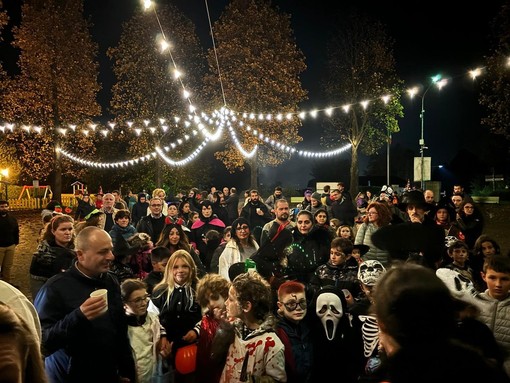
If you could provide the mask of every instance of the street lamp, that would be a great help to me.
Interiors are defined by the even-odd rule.
[[[425,97],[430,88],[434,85],[439,89],[443,88],[447,83],[447,79],[442,79],[440,74],[439,74],[431,77],[431,82],[420,97],[421,97],[421,111],[420,115],[421,123],[421,134],[419,142],[420,150],[420,166],[421,178],[420,176],[421,184],[421,188],[423,191],[425,187],[424,180],[424,150],[429,148],[425,146],[424,133],[424,116],[425,112],[424,103]],[[411,98],[418,94],[419,90],[416,86],[415,88],[408,89],[407,92]]]

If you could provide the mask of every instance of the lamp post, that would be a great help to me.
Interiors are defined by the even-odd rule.
[[[420,151],[420,172],[421,190],[424,190],[425,186],[424,173],[424,153],[425,149],[429,149],[425,146],[424,133],[424,119],[425,109],[424,105],[425,97],[430,88],[435,85],[440,89],[447,84],[447,79],[442,79],[440,74],[431,77],[432,82],[428,86],[420,97],[421,97],[421,111],[420,115],[421,125],[421,133],[419,141]],[[412,88],[407,91],[411,98],[418,93],[419,89],[416,87]]]

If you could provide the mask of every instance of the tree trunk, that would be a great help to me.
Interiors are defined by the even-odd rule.
[[[250,189],[258,189],[258,168],[257,155],[253,156],[249,163],[250,165],[251,172],[250,173]]]
[[[156,187],[158,188],[162,188],[162,173],[161,169],[163,165],[163,164],[162,160],[160,156],[157,156],[156,159],[156,181],[155,179]]]
[[[350,179],[350,193],[354,201],[356,195],[357,195],[359,187],[359,180],[358,157],[358,147],[353,145],[351,147],[351,156]]]
[[[52,96],[53,100],[52,104],[53,112],[53,134],[52,132],[53,139],[54,161],[55,166],[54,171],[54,186],[52,189],[52,199],[61,202],[62,186],[62,174],[61,153],[57,149],[60,145],[60,139],[59,134],[57,130],[60,126],[60,122],[58,98],[58,93],[56,77],[56,64],[52,63],[51,67],[52,81]]]

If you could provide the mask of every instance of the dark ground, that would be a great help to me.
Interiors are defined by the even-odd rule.
[[[20,243],[16,250],[16,256],[13,271],[13,284],[16,286],[31,299],[29,279],[29,268],[32,255],[37,247],[37,239],[39,231],[42,226],[40,211],[14,211],[10,213],[17,218],[20,226]],[[485,205],[479,205],[485,216],[485,233],[495,238],[499,243],[504,254],[510,251],[510,204],[487,204]]]

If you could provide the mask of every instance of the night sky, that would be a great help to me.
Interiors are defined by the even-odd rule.
[[[389,35],[395,39],[395,54],[398,74],[405,82],[406,86],[421,85],[427,86],[430,76],[440,73],[453,79],[443,90],[430,89],[425,99],[425,141],[429,149],[426,154],[432,157],[432,165],[446,164],[463,148],[471,149],[480,131],[479,122],[481,111],[477,103],[479,85],[467,76],[467,71],[483,64],[483,56],[489,54],[489,24],[496,15],[504,1],[484,2],[483,7],[469,7],[442,1],[429,1],[423,4],[422,10],[417,3],[392,1],[380,2],[355,1],[357,9],[377,17],[388,29]],[[323,99],[320,83],[329,35],[334,29],[337,14],[347,13],[349,8],[345,1],[332,6],[325,1],[274,0],[280,9],[292,15],[292,24],[298,45],[305,55],[308,69],[302,76],[304,86],[309,92],[309,100],[301,104],[304,110],[329,106],[328,100]],[[100,100],[106,110],[112,77],[105,54],[107,47],[115,45],[120,33],[120,23],[131,15],[136,0],[85,0],[85,12],[91,15],[94,25],[94,39],[100,43],[101,81],[105,89],[100,93]],[[401,132],[393,136],[393,145],[399,144],[409,148],[419,155],[420,119],[421,101],[419,97],[411,100],[406,97],[402,101],[405,117],[399,121]],[[266,170],[261,176],[267,180],[280,179],[297,187],[304,187],[311,177],[303,167],[303,157],[294,156],[292,160],[276,169]],[[201,0],[178,0],[174,3],[194,22],[205,49],[211,46],[205,2]],[[319,141],[317,124],[306,122],[299,132],[305,139],[300,147],[313,150]],[[207,0],[213,23],[218,18],[227,0]],[[3,44],[0,54],[8,69],[13,69],[12,51]],[[3,3],[10,10],[16,10],[18,1],[12,0]],[[348,181],[348,175],[344,175],[343,179]]]

